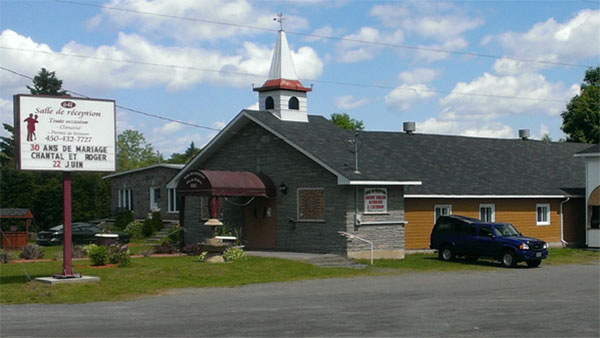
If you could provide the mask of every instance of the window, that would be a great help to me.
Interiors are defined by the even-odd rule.
[[[150,187],[149,195],[150,197],[149,205],[150,211],[156,211],[160,209],[159,207],[160,193],[160,189],[155,187]]]
[[[288,109],[299,110],[299,100],[295,97],[291,97],[289,100],[288,105]]]
[[[384,214],[387,213],[387,188],[365,188],[364,191],[364,212],[367,214],[380,213]]]
[[[434,223],[440,216],[451,215],[452,213],[452,209],[451,205],[435,205],[434,210]]]
[[[177,194],[175,189],[169,189],[167,190],[168,196],[168,212],[171,213],[178,213],[179,209],[177,203]]]
[[[272,97],[270,96],[265,99],[265,109],[267,110],[274,109],[274,101]]]
[[[121,208],[129,210],[133,210],[133,199],[132,190],[130,189],[119,189],[118,192],[118,208]]]
[[[599,229],[600,227],[600,206],[591,206],[591,210],[590,214],[591,214],[590,224],[590,228],[595,229]]]
[[[480,204],[479,207],[479,219],[484,222],[495,222],[495,204]]]
[[[477,236],[482,237],[486,237],[490,238],[494,236],[493,235],[492,231],[489,227],[485,226],[482,226],[481,228],[480,226],[479,235]]]
[[[297,192],[298,220],[324,220],[324,196],[322,188],[299,188]]]
[[[550,205],[548,204],[537,204],[536,207],[536,225],[550,225]]]

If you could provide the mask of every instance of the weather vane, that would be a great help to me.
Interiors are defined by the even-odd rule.
[[[287,19],[285,18],[284,18],[282,13],[278,13],[277,16],[277,18],[273,18],[273,20],[279,22],[280,26],[280,31],[283,31],[283,21]]]

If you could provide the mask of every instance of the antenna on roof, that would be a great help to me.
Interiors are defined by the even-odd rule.
[[[278,13],[276,18],[273,18],[273,20],[279,22],[280,26],[280,31],[283,31],[283,21],[287,19],[285,18],[284,18],[282,13]]]
[[[354,139],[352,140],[348,140],[348,143],[354,146],[353,148],[355,148],[353,150],[347,149],[351,152],[354,153],[355,161],[354,173],[357,174],[361,174],[361,173],[358,168],[358,151],[360,147],[359,144],[359,138],[358,140],[359,134],[359,129],[355,129],[354,135]]]

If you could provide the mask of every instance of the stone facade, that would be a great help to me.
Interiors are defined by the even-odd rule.
[[[363,215],[363,187],[338,185],[337,177],[291,146],[254,123],[249,122],[198,167],[189,169],[263,172],[268,176],[276,186],[283,184],[288,188],[287,194],[278,193],[275,204],[276,212],[275,244],[277,250],[320,253],[334,253],[363,258],[365,252],[370,256],[370,246],[355,239],[350,241],[337,232],[342,231],[352,233],[375,242],[376,258],[402,258],[404,253],[404,204],[402,187],[388,187],[388,213],[383,215]],[[185,244],[199,242],[212,235],[209,227],[204,225],[205,220],[201,218],[200,197],[185,196],[185,210],[183,223],[185,228]],[[298,220],[298,188],[316,188],[323,189],[324,215],[323,220]],[[226,202],[223,208],[223,223],[234,225],[243,224],[243,208]],[[358,201],[359,219],[363,223],[355,227],[355,190],[359,195]],[[237,198],[236,204],[249,199]]]
[[[152,166],[145,169],[136,170],[129,173],[117,174],[106,179],[110,179],[111,191],[111,210],[114,214],[118,208],[118,198],[119,190],[124,189],[131,189],[132,193],[133,210],[134,218],[139,219],[146,218],[151,211],[150,202],[150,186],[159,189],[159,195],[157,202],[163,219],[168,220],[179,220],[178,212],[169,212],[168,207],[168,192],[165,185],[178,173],[180,169],[157,166]]]

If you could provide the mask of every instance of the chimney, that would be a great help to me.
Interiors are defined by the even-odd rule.
[[[530,136],[530,130],[528,129],[520,129],[519,132],[519,137],[523,140],[527,140]]]
[[[404,122],[403,125],[403,131],[408,134],[412,134],[415,132],[416,128],[416,123],[414,122]]]

